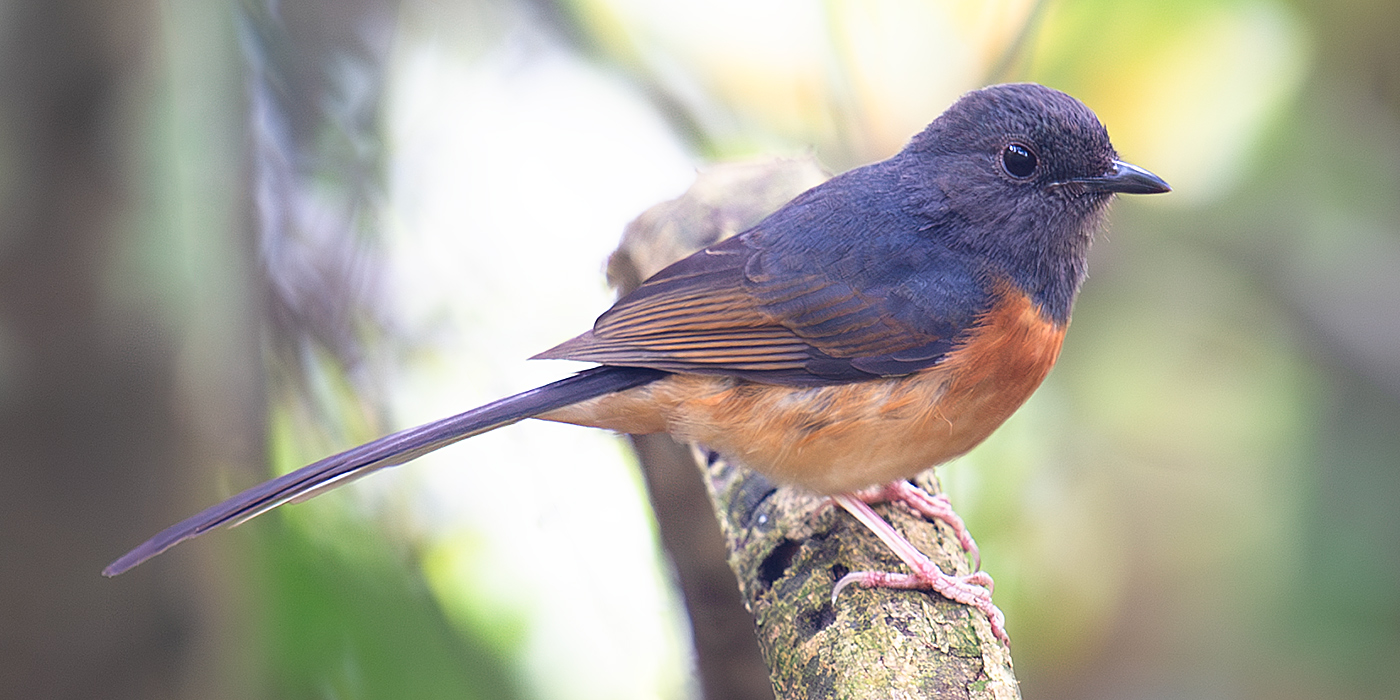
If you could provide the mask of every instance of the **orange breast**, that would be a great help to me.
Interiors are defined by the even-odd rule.
[[[1002,302],[982,317],[980,325],[938,365],[912,375],[821,387],[797,388],[758,384],[728,377],[677,374],[644,387],[587,401],[540,417],[632,433],[664,432],[707,446],[779,482],[796,484],[824,494],[842,493],[911,476],[969,451],[1003,423],[1038,387],[1058,357],[1065,329],[1044,319],[1025,295],[1009,289]]]

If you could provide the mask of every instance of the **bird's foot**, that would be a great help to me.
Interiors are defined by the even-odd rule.
[[[980,551],[961,517],[954,511],[948,498],[943,494],[932,495],[906,480],[898,480],[882,486],[873,487],[856,492],[852,495],[864,502],[870,504],[893,502],[901,503],[923,517],[943,522],[952,528],[962,548],[972,559],[974,572],[981,569]]]
[[[1004,643],[1009,644],[1004,615],[992,602],[993,581],[989,574],[979,571],[963,576],[952,576],[941,571],[934,562],[921,552],[859,497],[851,495],[840,495],[831,497],[867,527],[893,551],[914,573],[910,574],[870,571],[851,572],[837,582],[832,595],[833,602],[845,587],[852,584],[875,587],[931,590],[950,600],[977,608],[987,616],[993,635]]]

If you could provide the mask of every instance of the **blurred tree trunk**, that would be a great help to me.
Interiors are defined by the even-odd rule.
[[[259,440],[231,441],[220,448],[196,443],[197,408],[180,400],[180,328],[155,305],[113,295],[118,259],[140,233],[134,222],[142,180],[136,142],[140,99],[153,83],[152,56],[160,46],[158,5],[142,0],[32,1],[6,4],[0,31],[0,271],[0,557],[0,695],[18,698],[102,698],[239,697],[245,695],[211,631],[241,617],[225,607],[229,597],[206,593],[221,577],[191,557],[174,557],[114,581],[99,576],[105,563],[158,528],[189,513],[183,484],[214,483],[213,475],[199,466],[247,459],[236,445],[258,445]],[[223,425],[230,435],[256,434],[255,413],[235,407]]]

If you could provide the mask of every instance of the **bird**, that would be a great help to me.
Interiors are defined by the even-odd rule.
[[[833,600],[846,585],[927,589],[984,612],[997,639],[1008,641],[1003,614],[991,601],[992,579],[981,570],[975,542],[945,497],[926,494],[908,479],[966,453],[990,435],[1034,393],[1058,358],[1076,297],[1087,273],[1087,252],[1114,195],[1170,192],[1164,179],[1120,159],[1099,119],[1084,103],[1063,92],[1033,83],[1010,83],[967,92],[889,159],[852,169],[808,190],[747,230],[698,251],[657,272],[599,316],[591,329],[531,358],[588,361],[598,366],[456,415],[374,440],[243,491],[149,538],[103,571],[113,577],[200,533],[244,522],[284,503],[298,501],[479,434],[532,417],[632,434],[664,433],[698,444],[774,481],[827,496],[873,531],[913,572],[851,572],[835,584]],[[898,500],[926,517],[947,522],[977,563],[973,574],[945,574],[868,505],[879,500]]]

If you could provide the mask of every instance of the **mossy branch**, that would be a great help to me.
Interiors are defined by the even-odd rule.
[[[859,523],[823,498],[790,487],[776,487],[763,477],[732,465],[712,453],[705,460],[704,472],[729,550],[729,564],[737,576],[746,606],[754,616],[760,645],[779,700],[815,698],[1020,698],[1008,648],[993,637],[989,623],[981,613],[928,592],[849,587],[832,603],[834,582],[851,570],[904,570],[900,561]],[[950,528],[921,519],[899,507],[885,505],[876,508],[947,573],[970,573],[969,564]],[[930,471],[916,480],[922,488],[937,494],[938,483]]]

